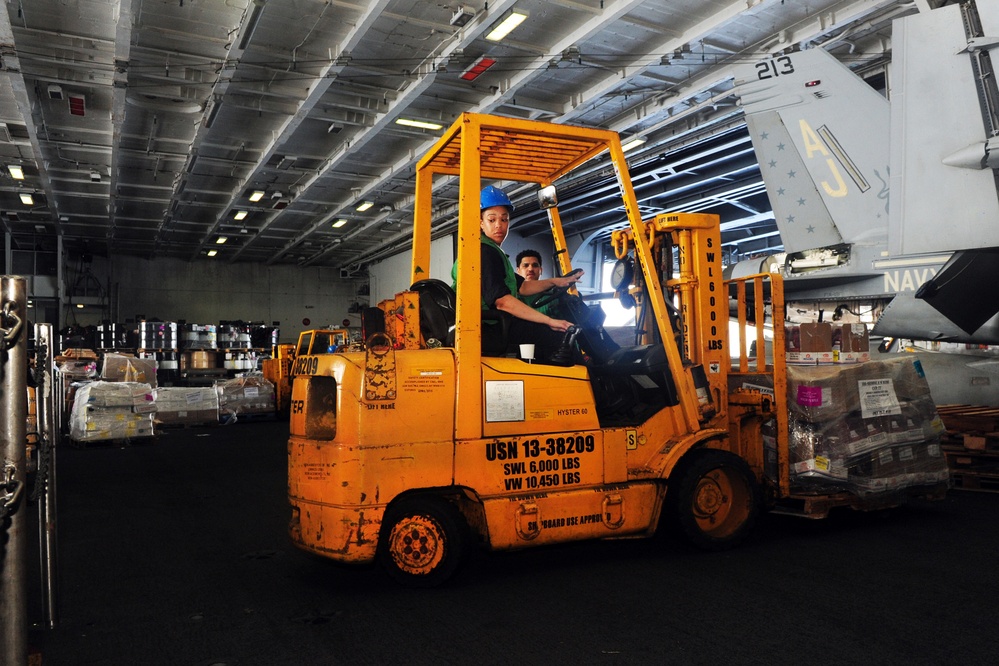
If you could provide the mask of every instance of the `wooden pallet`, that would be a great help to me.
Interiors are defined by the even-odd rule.
[[[989,473],[980,473],[967,470],[955,471],[951,470],[951,478],[955,489],[969,490],[989,492],[999,492],[999,474]]]
[[[999,408],[992,407],[961,405],[945,405],[937,408],[947,431],[941,439],[942,449],[946,457],[955,489],[999,492]]]
[[[971,450],[962,447],[945,445],[941,447],[947,460],[949,468],[953,471],[967,471],[983,473],[994,473],[999,474],[999,453],[995,452]]]
[[[999,407],[960,405],[944,405],[936,408],[948,432],[963,433],[992,433],[999,437]]]
[[[842,492],[830,495],[810,495],[797,493],[784,498],[772,509],[772,513],[797,516],[814,519],[825,519],[833,508],[847,508],[866,512],[886,510],[900,506],[910,499],[940,500],[945,498],[949,487],[948,483],[943,482],[932,485],[908,487],[891,492],[875,493],[865,497],[846,492]]]
[[[214,420],[212,421],[190,422],[175,421],[167,422],[154,421],[155,428],[158,430],[179,430],[197,428],[207,428],[216,427],[220,425],[219,421]]]
[[[235,414],[235,423],[251,423],[271,421],[277,420],[277,413],[269,410],[268,412],[242,412]],[[220,424],[225,425],[232,423],[233,414],[220,414]]]
[[[152,444],[156,442],[156,434],[153,435],[129,438],[98,439],[90,440],[76,440],[68,437],[68,442],[75,448],[81,449],[102,448],[125,448],[134,445]]]

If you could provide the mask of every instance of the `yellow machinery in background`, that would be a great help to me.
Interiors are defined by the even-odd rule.
[[[757,275],[726,282],[722,278],[718,217],[678,214],[642,221],[618,135],[610,131],[463,113],[417,165],[411,287],[377,306],[382,329],[369,336],[360,352],[298,355],[294,365],[288,463],[291,538],[300,548],[346,563],[378,561],[398,580],[417,586],[437,585],[454,573],[471,541],[495,551],[587,539],[653,535],[664,517],[694,544],[711,550],[733,546],[747,536],[763,506],[789,494],[784,356],[748,358],[750,339],[729,343],[729,294],[736,304],[741,336],[755,322],[756,348],[764,350],[763,315],[769,317],[774,349],[783,349],[783,299],[780,275]],[[618,346],[602,327],[602,311],[563,289],[551,293],[578,328],[567,336],[564,364],[530,363],[511,354],[484,355],[481,331],[479,193],[483,184],[516,180],[537,186],[539,204],[547,210],[562,274],[572,270],[554,185],[563,176],[593,159],[603,159],[615,171],[627,228],[613,239],[619,257],[627,256],[635,273],[615,288],[628,293],[637,285],[644,319],[641,344]],[[429,275],[434,179],[459,177],[456,290]],[[775,455],[768,457],[763,439],[768,431]]]
[[[288,416],[290,410],[292,386],[294,375],[294,359],[299,356],[330,353],[350,343],[350,332],[346,329],[316,329],[301,332],[297,344],[293,345],[288,343],[275,345],[272,358],[263,360],[260,366],[264,377],[274,385],[276,410],[279,415]]]

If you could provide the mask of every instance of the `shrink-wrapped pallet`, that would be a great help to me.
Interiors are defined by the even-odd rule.
[[[948,480],[947,464],[940,450],[939,437],[944,430],[918,360],[902,358],[846,366],[788,367],[789,439],[789,457],[792,484],[800,491],[846,490],[861,495],[895,491],[914,486],[939,484]]]
[[[155,389],[155,395],[157,410],[155,419],[157,423],[176,425],[197,425],[214,424],[218,422],[219,414],[219,397],[215,387],[163,387]]]
[[[124,440],[153,436],[152,414],[156,411],[152,388],[148,384],[128,382],[110,382],[96,381],[77,387],[70,418],[70,439],[79,442],[88,442],[104,440]]]
[[[274,385],[261,374],[253,373],[220,382],[216,382],[215,387],[219,396],[219,404],[220,418],[229,420],[240,415],[274,415],[275,405]]]

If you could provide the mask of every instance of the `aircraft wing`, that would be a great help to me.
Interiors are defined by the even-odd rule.
[[[972,335],[999,312],[999,260],[999,249],[968,250],[955,253],[939,272],[916,292],[915,298],[922,299],[968,334]]]

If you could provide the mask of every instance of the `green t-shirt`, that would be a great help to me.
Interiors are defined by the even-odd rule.
[[[482,310],[494,308],[495,301],[508,293],[519,298],[518,280],[519,276],[515,273],[507,255],[503,251],[494,241],[483,235],[481,239],[481,257],[482,281],[481,296]],[[451,271],[453,289],[457,292],[457,261]]]

